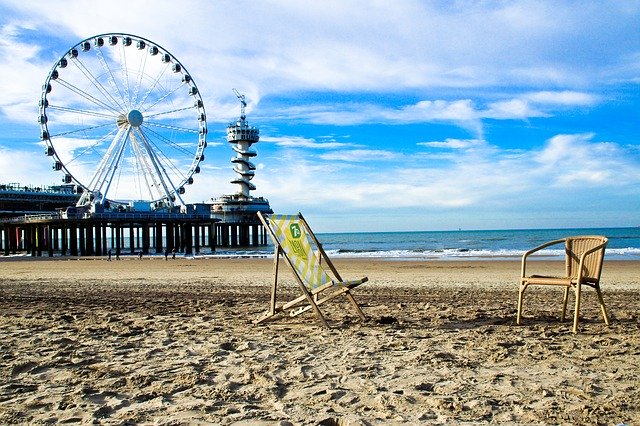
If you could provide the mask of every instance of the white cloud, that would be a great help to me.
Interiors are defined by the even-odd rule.
[[[331,161],[360,162],[379,161],[392,160],[401,157],[397,152],[382,150],[376,150],[359,149],[355,150],[334,151],[329,153],[319,155],[322,160]]]
[[[32,44],[22,42],[19,37],[22,30],[27,25],[17,22],[0,24],[0,55],[3,59],[3,65],[0,69],[0,91],[2,95],[0,99],[0,111],[11,121],[30,123],[35,123],[37,114],[37,106],[41,91],[41,86],[45,79],[46,72],[37,58],[41,48]]]
[[[42,154],[40,150],[11,149],[0,146],[0,183],[14,183],[49,186],[53,182],[58,183],[62,183],[62,174],[53,171],[51,159]]]
[[[274,111],[273,115],[281,119],[303,119],[315,124],[353,125],[369,123],[385,123],[400,124],[434,122],[477,123],[481,115],[474,107],[472,101],[468,99],[451,101],[443,100],[424,100],[409,105],[388,107],[371,103],[351,103],[319,104],[284,108]]]
[[[422,142],[416,145],[436,148],[449,149],[467,149],[479,147],[485,145],[485,141],[480,140],[476,139],[465,140],[455,139],[448,139],[444,141],[440,141]]]
[[[302,148],[308,148],[326,150],[354,146],[354,144],[334,141],[318,141],[314,139],[297,136],[284,136],[272,137],[268,136],[266,137],[261,137],[260,141],[262,142],[273,143],[281,147]]]
[[[598,96],[587,93],[574,91],[564,90],[566,91],[543,91],[524,94],[522,97],[530,101],[540,104],[570,106],[592,106],[598,102]]]
[[[525,119],[533,117],[543,117],[547,115],[530,107],[529,103],[527,101],[520,99],[513,99],[511,100],[491,103],[487,111],[483,112],[483,116],[487,118],[500,119]]]
[[[539,152],[533,154],[533,158],[542,173],[551,173],[556,177],[550,181],[555,185],[565,187],[586,186],[609,186],[628,185],[639,181],[640,165],[634,155],[616,144],[608,142],[592,142],[594,134],[565,135],[553,136]]]

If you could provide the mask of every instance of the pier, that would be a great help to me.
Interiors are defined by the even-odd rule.
[[[6,256],[19,253],[25,253],[32,256],[106,256],[108,252],[124,254],[160,255],[174,252],[186,255],[215,253],[217,247],[232,248],[267,245],[267,236],[263,228],[254,223],[220,223],[219,219],[212,218],[208,215],[160,213],[103,213],[85,217],[66,218],[59,214],[44,214],[0,219],[0,253]]]

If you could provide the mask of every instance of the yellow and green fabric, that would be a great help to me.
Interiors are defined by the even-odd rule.
[[[320,265],[319,259],[314,251],[309,237],[305,231],[305,227],[300,223],[299,216],[295,215],[272,215],[268,218],[282,249],[290,259],[293,265],[297,270],[300,276],[305,282],[310,290],[317,288],[333,281]]]

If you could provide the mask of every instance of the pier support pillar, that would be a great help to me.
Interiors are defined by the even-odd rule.
[[[150,241],[150,227],[148,223],[143,223],[141,224],[142,238],[142,251],[145,255],[149,255]]]
[[[95,234],[95,248],[94,252],[96,256],[101,256],[102,254],[102,223],[98,222],[94,228]]]
[[[61,226],[61,249],[60,247],[61,252],[61,256],[66,256],[68,248],[68,238],[67,234],[68,230],[67,226],[63,223]]]
[[[135,235],[135,226],[132,222],[129,225],[129,232],[130,252],[132,255],[135,254],[135,240],[136,242]]]
[[[163,224],[159,222],[157,222],[155,227],[154,242],[155,248],[155,252],[159,254],[163,252],[162,233],[163,235]]]

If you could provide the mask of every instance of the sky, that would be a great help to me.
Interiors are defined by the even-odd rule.
[[[238,191],[230,158],[235,155],[225,138],[227,125],[239,117],[240,105],[233,88],[246,96],[248,123],[260,129],[253,196],[264,196],[276,213],[302,212],[318,232],[615,227],[640,225],[640,1],[472,1],[362,0],[166,1],[113,0],[105,3],[67,0],[52,5],[49,1],[0,0],[0,183],[18,182],[29,185],[58,185],[62,179],[43,150],[37,118],[42,86],[51,68],[73,45],[94,35],[119,32],[137,35],[161,45],[187,67],[198,87],[206,109],[208,132],[205,159],[183,199],[195,203]]]

